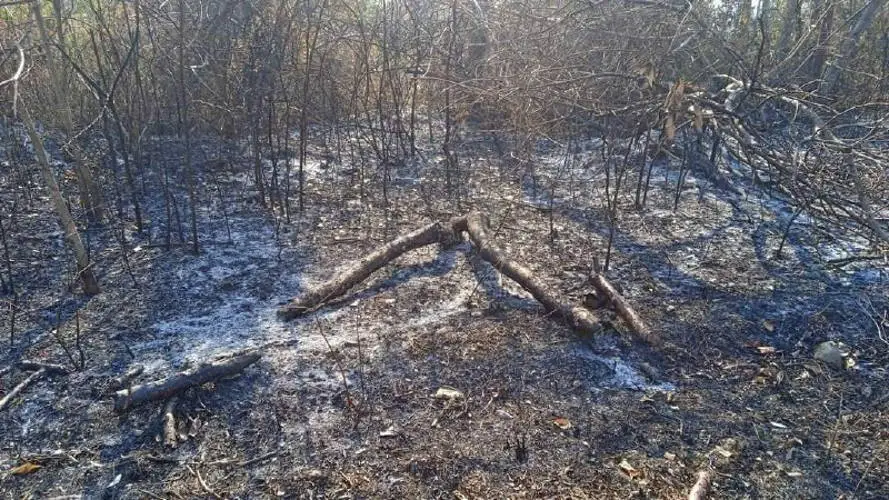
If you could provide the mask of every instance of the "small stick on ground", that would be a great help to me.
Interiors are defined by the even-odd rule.
[[[189,388],[239,373],[262,357],[260,352],[253,352],[200,365],[195,368],[181,372],[169,377],[117,391],[114,396],[114,411],[121,412],[152,401],[162,400],[182,392]]]
[[[737,457],[741,450],[741,446],[739,442],[732,438],[726,438],[708,454],[707,464],[704,469],[700,470],[697,474],[697,478],[688,495],[688,500],[703,500],[707,498],[712,487],[712,482],[716,474],[716,466],[720,464],[724,466],[730,464]]]
[[[22,361],[18,363],[19,368],[23,370],[36,370],[6,394],[0,401],[0,412],[20,393],[29,386],[41,378],[48,375],[64,375],[68,374],[68,370],[60,365],[31,361]],[[8,366],[6,371],[9,371]]]
[[[172,448],[176,447],[178,443],[178,439],[176,427],[175,411],[178,400],[178,396],[172,396],[167,402],[164,409],[163,419],[164,423],[164,444]]]
[[[207,493],[211,495],[217,499],[221,499],[220,495],[218,494],[211,488],[209,486],[197,470],[192,468],[190,465],[186,465],[189,471],[196,476],[201,486],[205,491]]]
[[[620,317],[626,322],[639,338],[653,345],[659,345],[662,341],[658,336],[654,334],[628,302],[601,274],[596,274],[591,277],[590,281],[597,291],[606,298],[614,307]]]
[[[713,474],[714,474],[712,470],[703,470],[698,472],[698,478],[696,482],[693,486],[688,496],[688,500],[702,500],[706,498],[710,490]]]
[[[48,373],[47,369],[40,369],[30,375],[6,394],[0,401],[0,412],[4,409],[8,403],[14,399],[19,393]]]

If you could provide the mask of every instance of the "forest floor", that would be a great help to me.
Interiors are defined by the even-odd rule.
[[[527,294],[473,254],[468,242],[446,250],[433,246],[408,254],[379,272],[345,298],[293,323],[276,319],[276,307],[393,237],[429,222],[479,209],[490,215],[501,248],[575,303],[591,289],[586,280],[594,257],[603,262],[610,229],[599,153],[591,147],[565,159],[564,149],[542,143],[532,164],[521,168],[491,156],[489,143],[464,144],[460,187],[449,190],[431,144],[424,159],[393,167],[385,202],[377,178],[363,184],[357,177],[381,169],[326,157],[319,145],[308,158],[305,210],[289,222],[256,204],[245,162],[236,169],[213,160],[222,147],[210,140],[199,144],[198,170],[203,191],[197,215],[202,251],[195,256],[174,229],[171,249],[165,248],[167,218],[158,163],[144,171],[146,229],[139,235],[128,224],[126,252],[110,227],[89,229],[88,239],[103,292],[84,298],[71,283],[70,260],[44,190],[34,187],[27,201],[8,163],[3,174],[3,224],[11,236],[10,253],[18,299],[15,327],[0,368],[24,358],[71,365],[63,343],[78,363],[74,332],[79,324],[86,369],[37,381],[0,414],[0,496],[7,498],[187,498],[194,497],[457,498],[677,498],[686,496],[699,470],[715,467],[714,498],[889,498],[889,346],[885,337],[889,266],[878,260],[831,266],[830,261],[859,253],[862,239],[830,230],[805,214],[792,221],[780,258],[775,255],[794,210],[748,185],[736,193],[720,190],[693,170],[685,177],[677,200],[675,167],[656,167],[644,209],[633,209],[633,188],[621,199],[608,275],[665,342],[661,349],[635,343],[608,311],[598,311],[614,327],[595,339],[578,339],[561,323],[545,316]],[[191,390],[180,399],[177,413],[181,442],[174,450],[161,443],[163,403],[151,404],[117,415],[105,391],[109,381],[137,363],[146,367],[137,382],[157,379],[219,355],[263,345],[263,358],[238,377]],[[186,240],[188,236],[179,149],[168,140],[150,142],[152,159],[168,161]],[[836,340],[845,354],[845,369],[834,369],[812,358],[816,344]],[[14,368],[0,377],[0,396],[27,376]],[[440,388],[459,390],[459,397],[435,398]],[[2,332],[11,332],[10,315],[3,313]],[[11,217],[12,196],[22,198]]]

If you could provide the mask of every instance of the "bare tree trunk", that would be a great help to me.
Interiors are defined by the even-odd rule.
[[[793,34],[798,34],[799,25],[798,18],[800,7],[800,0],[786,0],[782,17],[781,32],[775,52],[777,61],[783,60],[786,56],[791,42],[796,40]]]
[[[854,58],[858,48],[858,44],[861,36],[871,25],[879,12],[885,5],[887,0],[870,0],[863,8],[858,15],[858,19],[851,28],[848,34],[843,40],[835,57],[825,71],[821,88],[822,92],[829,94],[834,92],[845,65],[849,61]]]
[[[93,175],[81,154],[77,150],[72,144],[71,152],[74,159],[73,163],[80,193],[80,201],[92,221],[101,221],[105,215],[101,191],[94,179]],[[53,76],[51,105],[57,106],[61,112],[66,135],[70,138],[74,132],[74,127],[67,85],[64,79],[64,71],[55,70],[51,72]],[[55,68],[52,45],[53,43],[46,29],[46,24],[40,9],[40,2],[33,2],[32,9],[41,38],[41,42],[49,68]],[[56,15],[58,25],[58,44],[63,44],[64,40],[62,35],[61,14],[57,8]]]
[[[33,119],[30,114],[25,103],[21,101],[20,108],[27,133],[33,145],[38,166],[42,177],[47,186],[66,239],[74,253],[79,277],[85,294],[92,295],[99,293],[100,289],[87,252],[74,221],[63,198],[54,174],[48,162],[42,139],[37,132]]]
[[[828,55],[830,36],[832,32],[835,8],[832,0],[815,0],[812,18],[820,19],[818,40],[808,62],[808,67],[807,76],[813,80],[817,80],[821,78]]]

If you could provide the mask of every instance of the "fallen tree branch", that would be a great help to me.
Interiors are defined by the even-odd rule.
[[[60,365],[33,361],[22,361],[18,363],[19,368],[23,370],[36,370],[6,394],[0,401],[0,412],[20,393],[29,386],[41,378],[48,375],[68,375],[68,370]]]
[[[0,401],[0,412],[4,409],[9,402],[13,400],[16,396],[30,385],[49,373],[47,369],[40,369],[30,375],[6,394]]]
[[[592,284],[600,294],[604,296],[613,306],[619,315],[640,338],[651,344],[656,345],[660,344],[660,338],[651,331],[641,318],[623,296],[600,274],[596,274],[590,280]]]
[[[111,380],[109,386],[109,390],[113,392],[124,388],[129,385],[131,381],[140,375],[144,372],[144,366],[140,364],[136,364],[123,374]]]
[[[62,365],[40,362],[36,361],[24,360],[17,363],[20,369],[28,371],[39,370],[43,369],[49,374],[67,375],[70,371]]]
[[[299,296],[278,310],[278,316],[286,320],[292,319],[311,312],[334,299],[343,295],[370,276],[371,274],[408,251],[441,241],[446,231],[441,223],[436,222],[399,237],[361,259],[350,268],[343,271],[332,279],[317,287]]]
[[[239,373],[248,366],[261,358],[261,353],[255,352],[198,365],[192,369],[183,371],[167,378],[135,386],[131,388],[120,390],[115,393],[113,403],[115,411],[122,412],[137,406],[153,401],[165,399],[184,391],[189,388]]]
[[[164,420],[164,444],[172,448],[176,447],[178,443],[178,438],[176,430],[175,410],[178,402],[178,397],[173,395],[167,402],[164,409],[163,422]]]
[[[489,262],[499,271],[520,285],[542,304],[547,313],[556,314],[564,320],[577,332],[581,334],[592,335],[601,332],[602,327],[595,315],[586,308],[562,303],[560,299],[537,279],[529,269],[509,259],[491,240],[488,234],[489,223],[486,216],[478,212],[472,212],[464,217],[452,220],[452,226],[456,232],[464,231],[468,233],[471,241],[475,245],[483,259]]]
[[[397,238],[363,258],[346,270],[339,273],[331,280],[295,298],[278,310],[279,317],[286,320],[306,314],[336,298],[341,296],[360,283],[374,272],[408,251],[437,242],[447,243],[457,240],[460,233],[466,232],[482,258],[490,263],[500,272],[517,283],[543,305],[546,312],[562,319],[575,331],[582,335],[592,335],[601,332],[602,327],[596,316],[586,308],[565,303],[555,293],[550,290],[526,267],[508,258],[494,243],[489,235],[489,224],[486,216],[478,212],[473,212],[463,217],[454,218],[448,224],[434,223]],[[635,334],[647,342],[658,344],[659,340],[641,321],[626,301],[615,293],[615,303],[621,302],[625,317],[637,319],[630,322]]]

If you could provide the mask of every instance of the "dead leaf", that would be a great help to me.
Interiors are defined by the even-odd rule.
[[[11,475],[21,475],[30,474],[39,470],[42,466],[29,462],[25,462],[25,463],[10,470]]]
[[[767,320],[763,320],[762,323],[763,328],[770,333],[773,333],[775,330],[775,324],[771,321]]]
[[[619,468],[632,479],[642,476],[642,472],[634,467],[624,458],[619,464]]]
[[[572,428],[572,425],[569,419],[562,417],[558,417],[553,420],[553,422],[556,426],[563,430],[568,430]]]
[[[775,354],[778,352],[776,348],[771,346],[760,346],[756,348],[760,355],[763,355]]]

